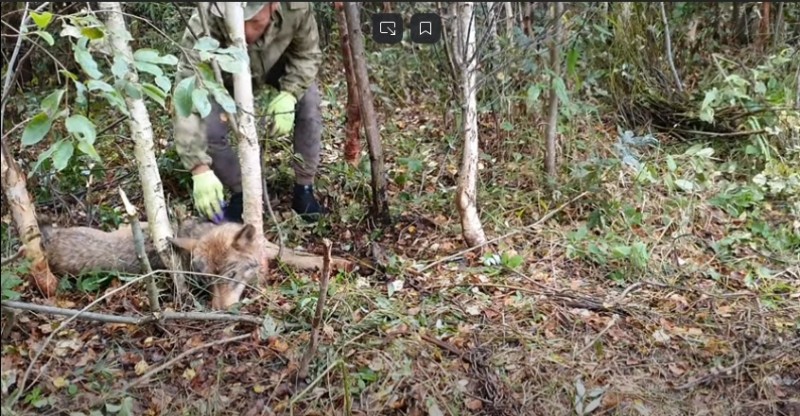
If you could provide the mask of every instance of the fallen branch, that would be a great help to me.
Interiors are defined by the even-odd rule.
[[[494,243],[529,230],[547,221],[568,206],[590,193],[588,191],[580,194],[553,210],[547,213],[534,223],[482,243],[435,261],[417,271],[421,273],[437,265],[457,258],[471,251],[489,244]]]
[[[322,322],[323,317],[324,307],[326,300],[331,271],[331,241],[326,238],[322,240],[326,251],[323,258],[323,268],[320,283],[319,293],[316,306],[315,315],[312,321],[312,329],[309,344],[306,351],[303,356],[297,371],[297,379],[306,378],[308,374],[308,367],[312,358],[316,353],[319,334],[319,328]]]
[[[24,255],[24,250],[23,246],[21,246],[16,253],[6,258],[0,259],[0,266],[2,266],[6,264],[7,263],[14,261]]]
[[[142,268],[142,272],[151,276],[146,280],[146,284],[148,295],[148,299],[150,306],[150,312],[160,312],[161,310],[159,299],[159,292],[154,278],[152,275],[152,268],[147,253],[145,245],[145,237],[140,223],[138,219],[138,214],[135,207],[130,202],[123,189],[119,186],[118,190],[126,211],[127,216],[131,227],[135,251]]]
[[[42,305],[7,300],[0,302],[1,307],[48,314],[72,317],[76,319],[88,320],[105,323],[116,323],[136,325],[145,325],[149,323],[176,320],[217,321],[250,323],[256,325],[262,325],[262,319],[255,316],[245,315],[235,315],[214,313],[192,312],[161,312],[141,317],[137,317],[121,315],[114,315],[91,312],[83,312],[79,310]]]
[[[134,278],[119,287],[109,291],[95,300],[79,311],[79,314],[74,315],[61,322],[57,328],[53,330],[38,349],[33,357],[21,379],[15,392],[9,396],[6,406],[12,409],[25,391],[26,384],[34,365],[56,334],[59,334],[67,325],[78,317],[80,313],[84,313],[97,304],[121,291],[126,289],[149,275],[143,275]],[[46,364],[39,370],[38,374],[43,375]],[[6,303],[6,300],[1,303]]]
[[[161,365],[152,369],[137,379],[133,381],[123,388],[123,392],[145,381],[154,375],[173,365],[184,358],[200,350],[213,346],[243,340],[251,336],[251,334],[243,334],[210,342],[191,348],[183,352],[177,356]]]

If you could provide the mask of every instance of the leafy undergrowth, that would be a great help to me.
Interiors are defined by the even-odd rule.
[[[287,191],[291,178],[288,142],[272,143],[270,169],[264,173],[279,199],[276,208],[288,244],[321,253],[321,236],[334,239],[334,254],[364,261],[359,270],[332,276],[317,353],[304,380],[288,379],[308,346],[320,275],[276,267],[264,292],[248,291],[241,313],[271,316],[285,324],[264,340],[262,330],[250,324],[173,321],[147,326],[74,321],[55,333],[63,319],[37,313],[20,313],[10,331],[8,316],[3,316],[2,392],[4,400],[17,388],[38,350],[48,343],[32,370],[16,410],[21,413],[171,415],[175,414],[258,415],[280,414],[533,415],[604,414],[627,415],[724,415],[800,414],[800,204],[800,181],[796,155],[769,161],[764,168],[723,153],[726,147],[712,141],[678,146],[650,146],[667,137],[638,137],[576,110],[564,134],[584,139],[571,141],[559,192],[550,192],[541,174],[541,149],[526,138],[539,136],[538,130],[517,120],[496,120],[488,112],[481,117],[482,156],[479,203],[486,232],[498,241],[485,254],[452,255],[464,249],[454,199],[460,152],[453,114],[445,110],[442,81],[412,80],[428,87],[378,101],[390,186],[389,191],[394,224],[381,228],[369,222],[369,158],[354,168],[341,161],[344,84],[339,78],[324,84],[325,144],[318,190],[333,213],[318,224],[301,223],[289,212]],[[108,160],[103,183],[82,194],[98,212],[87,213],[57,192],[36,191],[42,210],[62,224],[116,224],[120,220],[115,187],[121,184],[141,207],[128,160]],[[71,280],[53,306],[78,309],[122,286],[119,280],[98,276]],[[144,287],[138,283],[105,297],[91,311],[142,317],[148,310]],[[26,283],[13,288],[14,276],[23,275],[24,263],[3,270],[4,297],[20,293],[22,300],[45,304]],[[188,189],[171,158],[161,156],[166,192],[183,203]],[[153,122],[158,132],[170,130],[165,116]],[[76,164],[60,176],[83,178]],[[563,204],[549,221],[535,222]],[[200,303],[181,306],[182,311],[204,308]],[[244,334],[251,336],[223,343],[225,339]]]

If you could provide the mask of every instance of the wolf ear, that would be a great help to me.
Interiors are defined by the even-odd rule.
[[[246,224],[240,229],[234,237],[233,242],[233,247],[238,249],[242,249],[246,248],[254,243],[256,230],[254,226],[250,224]]]
[[[194,249],[196,245],[198,240],[193,238],[187,238],[180,237],[176,238],[168,238],[168,241],[174,246],[189,253]]]

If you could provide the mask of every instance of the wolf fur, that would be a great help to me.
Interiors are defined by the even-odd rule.
[[[169,241],[189,263],[192,272],[221,276],[210,283],[212,309],[225,309],[239,301],[244,288],[243,283],[250,283],[266,274],[268,261],[277,257],[279,246],[268,242],[265,248],[257,243],[255,227],[249,224],[225,223],[218,225],[191,219],[182,222],[177,228],[177,236]],[[62,228],[40,225],[43,244],[51,271],[57,275],[79,275],[94,271],[133,273],[141,273],[140,262],[136,254],[131,227],[126,225],[109,232],[82,226]],[[321,268],[322,261],[320,257],[296,252],[292,250],[284,250],[281,260],[300,269]],[[141,223],[145,237],[145,250],[153,270],[166,268],[149,238],[147,223]],[[333,267],[348,268],[349,262],[342,259],[333,259]]]

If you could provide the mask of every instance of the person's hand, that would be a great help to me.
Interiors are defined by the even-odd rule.
[[[288,134],[291,130],[293,126],[295,117],[295,107],[298,101],[293,94],[282,90],[269,104],[267,108],[267,115],[273,117],[273,124],[270,134],[281,136]]]
[[[193,197],[195,206],[203,215],[212,220],[217,218],[221,218],[223,214],[221,205],[224,201],[223,186],[212,170],[208,170],[192,176],[193,182]]]

